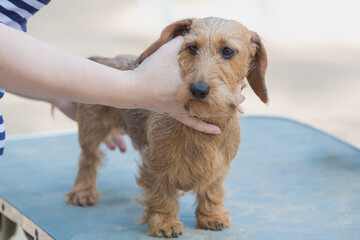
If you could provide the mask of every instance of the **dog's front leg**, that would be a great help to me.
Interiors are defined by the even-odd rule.
[[[197,201],[198,205],[196,211],[197,224],[197,228],[205,229],[209,229],[218,231],[222,231],[223,229],[227,228],[231,225],[229,213],[229,210],[224,207],[223,201],[224,195],[223,182],[223,178],[220,178],[203,189],[197,189]]]
[[[176,238],[183,233],[183,228],[182,224],[178,218],[179,207],[178,204],[178,194],[177,190],[173,187],[169,186],[168,180],[164,179],[158,179],[152,184],[143,184],[144,178],[138,178],[137,180],[140,186],[142,186],[144,191],[144,197],[142,200],[142,204],[146,206],[146,207],[142,221],[142,224],[148,224],[149,230],[148,235],[156,237],[172,237]],[[140,171],[140,173],[144,173],[144,171]]]

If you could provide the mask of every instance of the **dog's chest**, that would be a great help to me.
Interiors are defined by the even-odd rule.
[[[169,181],[179,189],[186,191],[191,190],[202,184],[211,182],[229,168],[231,160],[235,156],[240,140],[240,131],[237,119],[231,122],[232,127],[231,131],[227,130],[220,135],[211,135],[198,132],[183,125],[172,119],[165,120],[167,121],[162,120],[161,126],[158,121],[153,121],[148,137],[148,143],[147,156],[143,160],[149,163],[162,174],[166,175]]]
[[[215,138],[209,138],[209,135],[200,134],[200,136],[205,136],[205,138],[199,137],[194,137],[192,144],[183,146],[182,153],[182,160],[180,163],[177,173],[176,184],[178,188],[188,191],[188,190],[193,189],[202,185],[206,185],[212,182],[220,176],[227,172],[230,166],[230,164],[236,153],[240,142],[240,133],[239,128],[234,127],[234,130],[221,136],[211,136]],[[237,123],[235,126],[239,126]]]
[[[171,159],[175,162],[178,162],[178,166],[172,170],[170,174],[175,175],[173,180],[176,187],[181,190],[188,191],[192,189],[196,186],[202,184],[202,182],[211,182],[218,174],[221,169],[226,168],[226,161],[217,144],[212,141],[205,142],[205,141],[199,142],[192,142],[192,144],[184,144],[181,149],[180,155],[178,159]]]

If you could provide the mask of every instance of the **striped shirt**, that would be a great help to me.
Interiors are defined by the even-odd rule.
[[[1,111],[1,108],[0,111],[0,159],[2,155],[4,150],[5,138],[5,127]],[[4,94],[5,90],[4,89],[0,89],[0,98],[2,98]]]
[[[49,0],[0,0],[0,23],[4,24],[15,29],[26,32],[27,28],[27,20],[32,16],[40,9],[46,5],[51,1]],[[2,155],[4,150],[5,134],[5,128],[1,110],[0,111],[0,158]],[[4,94],[5,90],[0,88],[0,98],[2,98]]]
[[[50,2],[50,0],[0,0],[0,22],[13,28],[26,32],[26,27],[28,18],[35,14],[38,10]]]

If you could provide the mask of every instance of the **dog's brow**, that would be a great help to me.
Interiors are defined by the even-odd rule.
[[[233,39],[226,39],[225,41],[229,46],[229,47],[231,46],[239,48],[243,46],[241,46],[242,44],[237,41]],[[238,48],[237,50],[239,50]]]
[[[196,41],[197,39],[197,37],[193,35],[187,35],[186,38],[187,41]]]

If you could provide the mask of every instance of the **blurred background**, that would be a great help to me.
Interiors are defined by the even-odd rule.
[[[139,54],[158,38],[162,29],[171,22],[184,18],[197,18],[213,16],[237,20],[261,36],[268,52],[269,66],[266,76],[267,85],[270,96],[270,105],[263,105],[249,88],[245,90],[246,101],[242,104],[246,115],[271,115],[287,117],[306,123],[323,130],[360,147],[360,28],[359,1],[353,0],[332,1],[318,0],[289,1],[283,0],[224,0],[220,1],[198,0],[151,0],[53,0],[28,21],[28,34],[40,40],[56,47],[84,57],[95,55],[111,57],[120,54]],[[57,110],[52,118],[49,104],[17,97],[8,93],[1,99],[0,104],[6,123],[7,135],[75,128],[76,124]]]

